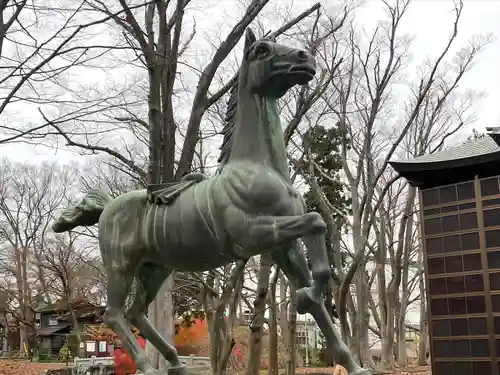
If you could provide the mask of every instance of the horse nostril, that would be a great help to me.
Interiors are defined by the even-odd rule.
[[[297,54],[298,59],[302,61],[308,60],[307,59],[307,55],[305,51],[299,50]]]

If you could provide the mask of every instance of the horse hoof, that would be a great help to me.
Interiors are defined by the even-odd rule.
[[[167,375],[167,372],[163,370],[159,370],[153,369],[155,370],[151,370],[144,373],[140,372],[136,372],[135,375]]]
[[[187,375],[187,370],[186,366],[182,365],[177,365],[179,366],[172,366],[168,368],[168,375]]]
[[[314,298],[312,290],[312,287],[305,287],[297,290],[297,311],[299,314],[303,314],[307,313],[314,304],[319,303]]]
[[[372,374],[370,370],[368,369],[363,368],[359,368],[359,369],[349,373],[349,375],[370,375]]]
[[[187,373],[186,366],[182,365],[178,365],[180,366],[174,366],[170,367],[166,370],[154,370],[148,371],[145,373],[136,373],[136,375],[183,375],[187,375]]]

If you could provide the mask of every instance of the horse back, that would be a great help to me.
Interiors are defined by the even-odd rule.
[[[202,270],[212,268],[237,259],[231,253],[231,248],[228,237],[224,229],[221,216],[220,208],[216,203],[213,195],[216,188],[217,176],[207,180],[199,182],[182,191],[176,198],[168,204],[147,203],[148,207],[144,224],[143,237],[148,249],[158,258],[162,259],[164,264],[168,264],[173,268],[181,270]]]

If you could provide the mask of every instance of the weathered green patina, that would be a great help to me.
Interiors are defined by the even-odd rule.
[[[369,374],[368,370],[359,367],[337,333],[330,317],[322,302],[322,294],[330,276],[325,240],[326,225],[318,213],[306,211],[305,202],[290,180],[285,145],[276,101],[295,85],[305,84],[315,76],[315,59],[304,51],[283,46],[268,38],[257,40],[250,28],[245,35],[244,53],[237,84],[232,88],[227,113],[220,159],[221,166],[215,176],[207,179],[197,174],[186,176],[180,183],[167,186],[154,186],[149,193],[145,190],[132,191],[113,199],[103,190],[97,189],[90,191],[78,206],[65,211],[52,228],[57,232],[67,231],[79,225],[91,225],[98,222],[100,250],[108,278],[106,321],[119,336],[141,372],[150,374],[154,372],[141,348],[129,330],[126,320],[135,325],[172,365],[171,372],[184,373],[184,369],[174,348],[151,325],[144,313],[171,270],[194,271],[206,270],[266,252],[271,253],[273,259],[298,290],[298,313],[309,312],[315,318],[331,348],[335,350],[335,361],[344,366],[350,374]],[[135,278],[138,287],[133,304],[124,312],[124,305]],[[309,253],[311,271],[297,241],[301,238]]]

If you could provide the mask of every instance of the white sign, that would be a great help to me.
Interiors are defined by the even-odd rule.
[[[96,343],[93,341],[87,341],[86,344],[86,351],[89,352],[95,352],[96,350]]]

